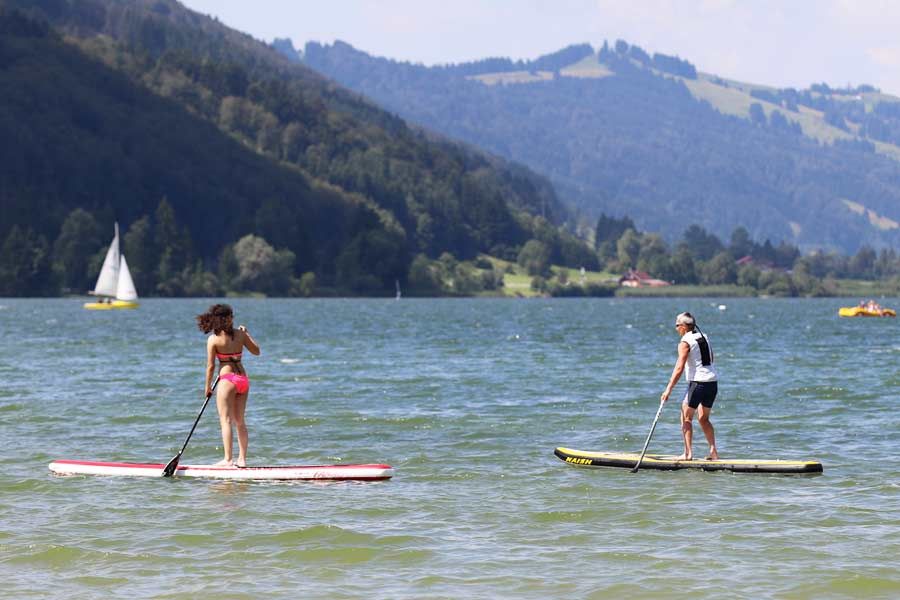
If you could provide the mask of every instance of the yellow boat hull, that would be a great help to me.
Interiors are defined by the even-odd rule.
[[[114,300],[110,303],[98,302],[90,302],[84,304],[84,308],[88,310],[108,310],[131,309],[138,309],[139,303],[131,301]]]
[[[894,309],[886,308],[879,311],[871,311],[861,307],[841,307],[839,310],[839,316],[844,317],[896,317],[896,312]]]

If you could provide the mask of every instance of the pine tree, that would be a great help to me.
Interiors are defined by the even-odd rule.
[[[57,293],[51,266],[49,245],[45,237],[36,234],[32,228],[21,228],[15,224],[11,229],[0,249],[0,296],[42,296]]]
[[[90,213],[80,208],[76,208],[67,217],[53,246],[53,266],[63,288],[73,292],[83,293],[89,290],[97,273],[88,273],[92,257],[102,250],[104,244],[99,224]]]

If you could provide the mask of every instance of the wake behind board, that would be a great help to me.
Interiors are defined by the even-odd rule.
[[[689,461],[675,461],[676,456],[646,454],[639,469],[673,470],[686,469],[700,469],[706,471],[727,471],[745,473],[771,473],[792,474],[819,473],[823,472],[823,464],[814,461],[747,459],[729,459],[711,460],[697,459]],[[588,467],[615,467],[633,469],[640,458],[640,453],[590,452],[559,447],[554,452],[557,457],[572,465]]]
[[[375,481],[391,479],[394,468],[385,464],[347,464],[343,465],[260,466],[237,467],[206,465],[179,465],[175,471],[175,476],[233,480],[328,481],[352,480],[359,481]],[[71,460],[57,460],[49,464],[49,469],[56,474],[65,475],[88,475],[162,477],[165,464],[152,464]]]

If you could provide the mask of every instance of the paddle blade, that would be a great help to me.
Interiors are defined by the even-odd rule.
[[[180,459],[181,453],[179,453],[166,465],[163,471],[163,477],[172,477],[178,465]]]
[[[199,413],[180,451],[165,467],[163,473],[163,477],[171,477],[175,472],[182,454],[185,450],[210,399],[219,381],[219,377],[217,376],[207,395]]]

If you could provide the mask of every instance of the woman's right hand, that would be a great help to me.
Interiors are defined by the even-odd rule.
[[[207,386],[206,384],[204,392],[204,396],[207,397],[211,396],[212,392],[211,388],[208,384]]]

